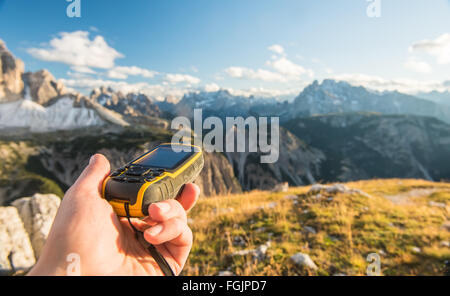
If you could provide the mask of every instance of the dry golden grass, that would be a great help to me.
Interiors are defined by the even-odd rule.
[[[331,195],[323,193],[319,199],[307,194],[310,186],[293,188],[286,193],[277,193],[258,191],[237,195],[219,196],[200,200],[196,206],[190,213],[190,225],[194,234],[194,245],[183,275],[214,275],[223,270],[229,270],[238,275],[332,275],[340,272],[349,275],[365,275],[368,263],[366,259],[369,253],[378,253],[381,258],[381,269],[383,275],[438,275],[444,273],[444,261],[450,259],[450,250],[442,243],[450,240],[449,231],[442,227],[443,223],[449,220],[450,183],[437,183],[420,180],[391,179],[352,182],[345,185],[350,188],[360,189],[370,195],[370,197],[355,193]],[[232,252],[256,248],[270,240],[271,244],[264,260],[256,261],[249,256],[232,256]],[[319,269],[315,271],[296,267],[288,258],[297,252],[308,253]],[[431,206],[430,201],[448,204],[446,208]],[[237,237],[244,241],[245,245],[237,245],[232,242]],[[317,233],[313,234],[305,230],[305,226],[313,227]],[[298,195],[297,201],[284,197],[288,195]],[[415,247],[422,250],[418,253],[413,251]]]

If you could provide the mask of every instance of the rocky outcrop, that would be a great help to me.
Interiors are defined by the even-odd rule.
[[[248,249],[237,251],[231,254],[231,256],[246,256],[250,255],[254,261],[261,261],[265,259],[267,251],[270,247],[272,242],[268,241],[266,243],[261,245],[254,249]]]
[[[325,156],[320,150],[310,147],[284,128],[280,128],[279,143],[279,147],[273,147],[279,149],[279,157],[277,162],[269,164],[260,163],[261,152],[253,153],[249,153],[227,152],[226,154],[235,171],[240,183],[245,190],[258,189],[267,190],[271,190],[277,186],[280,182],[287,182],[291,185],[298,186],[315,183],[319,177],[319,172],[321,167],[321,163],[325,160]]]
[[[43,145],[27,146],[28,150],[32,149],[33,153],[28,160],[23,159],[32,173],[44,174],[58,184],[62,185],[61,189],[65,190],[74,183],[92,155],[98,153],[105,155],[110,161],[113,170],[119,167],[161,143],[171,139],[164,139],[165,134],[158,135],[147,133],[142,134],[135,132],[114,133],[99,137],[93,130],[91,134],[85,135],[65,133],[63,138],[56,141],[45,142],[45,134],[38,137]],[[234,174],[233,168],[225,157],[219,153],[205,153],[205,165],[199,177],[194,182],[200,186],[202,196],[226,195],[232,193],[241,193],[242,189]],[[9,145],[5,143],[5,155],[13,156],[21,153],[16,143],[12,141]],[[0,145],[0,155],[3,150]]]
[[[309,118],[299,118],[286,123],[286,127],[293,133],[311,146],[321,150],[327,156],[320,168],[320,180],[324,182],[344,182],[355,180],[378,178],[418,178],[430,180],[441,180],[450,178],[450,172],[448,164],[445,160],[450,159],[450,125],[431,117],[424,117],[404,115],[383,115],[371,113],[349,113],[347,114],[335,114],[316,116]]]
[[[57,81],[49,71],[44,69],[33,73],[29,72],[25,73],[22,77],[25,85],[25,98],[29,97],[35,102],[39,104],[43,105],[53,98],[64,95],[68,92],[65,87],[62,83]]]
[[[37,259],[40,255],[55,217],[61,201],[58,196],[51,194],[36,194],[31,197],[27,197],[19,199],[13,202],[12,206],[16,207],[21,218],[26,231],[28,233],[34,252]]]
[[[16,271],[28,269],[35,264],[35,258],[32,246],[28,235],[21,220],[18,212],[15,207],[0,207],[0,274],[10,274]]]
[[[308,254],[300,253],[298,253],[290,257],[291,260],[296,266],[301,267],[305,267],[313,270],[317,270],[318,268],[317,266]]]
[[[90,100],[96,104],[103,107],[108,110],[110,110],[122,115],[127,121],[139,124],[143,124],[161,127],[162,128],[168,128],[168,122],[160,118],[161,113],[157,105],[153,103],[151,99],[147,95],[140,93],[133,93],[123,94],[121,91],[115,92],[112,88],[102,87],[93,90],[90,96]]]
[[[336,194],[340,193],[347,194],[357,194],[370,198],[372,197],[368,194],[358,189],[348,188],[346,185],[342,184],[337,184],[325,185],[319,184],[315,184],[309,189],[308,194],[314,195],[318,195],[322,193],[323,192],[329,194]]]
[[[205,196],[223,195],[230,194],[241,193],[242,191],[240,184],[234,175],[233,168],[225,157],[219,153],[205,153],[204,156],[205,162],[204,167],[200,175],[195,182],[201,189],[201,194]]]
[[[0,207],[0,274],[11,274],[18,271],[23,271],[32,267],[38,259],[44,245],[60,204],[60,198],[52,194],[36,194],[31,197],[27,197],[19,199],[13,202],[13,206],[5,207]]]
[[[10,53],[5,44],[1,39],[0,41],[0,102],[7,102],[16,100],[21,98],[22,93],[24,88],[24,85],[21,77],[24,71],[24,65],[22,61],[16,58]]]

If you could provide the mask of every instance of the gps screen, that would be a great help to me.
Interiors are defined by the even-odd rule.
[[[134,164],[138,164],[144,166],[154,167],[168,169],[174,169],[178,165],[191,156],[195,152],[177,152],[173,151],[171,147],[160,147],[154,151],[138,161],[134,162]]]

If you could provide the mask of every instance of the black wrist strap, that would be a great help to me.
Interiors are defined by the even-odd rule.
[[[169,276],[175,276],[174,272],[173,271],[168,263],[158,250],[155,247],[155,246],[149,243],[145,240],[143,232],[136,229],[134,225],[131,222],[129,210],[129,203],[125,203],[124,205],[125,211],[127,216],[126,217],[130,225],[134,231],[135,233],[136,238],[141,244],[150,254],[154,259],[164,274],[164,275]]]

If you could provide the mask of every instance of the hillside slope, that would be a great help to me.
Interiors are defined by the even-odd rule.
[[[74,182],[87,164],[90,157],[96,153],[102,153],[109,159],[113,170],[119,167],[161,143],[170,141],[172,134],[167,130],[155,128],[125,128],[120,132],[115,131],[108,132],[103,129],[91,127],[82,130],[64,131],[28,135],[21,138],[1,135],[0,140],[0,206],[5,205],[18,198],[32,195],[36,193],[51,193],[61,196]],[[205,153],[205,166],[200,176],[196,181],[202,189],[202,193],[206,196],[242,192],[241,186],[234,175],[233,169],[223,154],[217,153]]]
[[[323,152],[326,156],[326,160],[321,163],[320,180],[327,182],[338,181],[342,182],[365,179],[378,178],[417,178],[440,181],[450,179],[450,125],[431,117],[426,117],[402,115],[383,115],[372,113],[348,113],[346,114],[330,114],[292,120],[286,123],[286,128],[309,145]]]
[[[194,234],[194,245],[183,275],[214,275],[225,272],[240,275],[364,275],[369,264],[366,260],[369,253],[377,253],[380,257],[382,275],[444,275],[445,261],[450,259],[450,216],[450,183],[436,183],[427,181],[390,179],[354,182],[341,185],[322,188],[318,186],[293,188],[283,194],[264,191],[254,191],[247,194],[201,199],[191,212],[189,222]],[[309,256],[318,269],[298,266],[289,258],[300,252]]]

